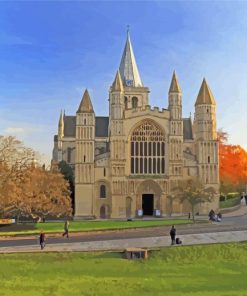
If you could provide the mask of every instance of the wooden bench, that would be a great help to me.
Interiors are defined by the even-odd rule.
[[[137,248],[127,248],[125,251],[125,258],[130,260],[147,259],[148,257],[148,251],[147,249]]]

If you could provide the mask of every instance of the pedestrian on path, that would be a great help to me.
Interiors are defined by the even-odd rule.
[[[68,239],[69,237],[69,222],[70,221],[66,220],[64,226],[64,231],[63,236],[67,235],[66,236]]]
[[[43,250],[45,246],[45,233],[42,231],[41,231],[39,239],[41,248],[41,250]]]
[[[170,231],[171,243],[171,245],[174,245],[176,241],[175,238],[176,240],[176,230],[173,224],[172,227]]]

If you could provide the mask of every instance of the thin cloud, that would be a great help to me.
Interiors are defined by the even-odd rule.
[[[5,134],[12,134],[16,135],[23,134],[21,135],[25,134],[28,134],[42,131],[45,130],[41,127],[8,127],[3,130],[4,135]]]
[[[23,128],[19,127],[9,127],[5,129],[4,132],[4,133],[9,134],[18,134],[22,133],[21,134],[25,132]]]

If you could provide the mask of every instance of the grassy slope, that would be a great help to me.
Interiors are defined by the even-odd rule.
[[[185,220],[179,219],[177,220],[155,220],[149,221],[145,220],[139,221],[110,221],[112,220],[106,221],[85,221],[81,222],[77,221],[70,222],[70,228],[69,226],[70,231],[85,231],[100,230],[115,229],[136,228],[152,226],[180,224],[187,224],[193,222],[190,220]],[[35,229],[21,231],[21,227],[19,231],[10,232],[4,231],[0,232],[0,235],[23,234],[39,233],[41,229],[48,233],[55,232],[62,232],[64,227],[64,222],[52,222],[50,223],[40,223],[34,224]]]
[[[27,296],[50,295],[55,296],[76,295],[108,295],[133,296],[143,295],[190,296],[224,296],[247,295],[246,289],[247,267],[247,244],[212,245],[206,246],[180,247],[166,248],[159,252],[154,252],[148,261],[129,261],[121,258],[120,254],[85,253],[23,254],[0,255],[0,272],[1,284],[0,295]]]

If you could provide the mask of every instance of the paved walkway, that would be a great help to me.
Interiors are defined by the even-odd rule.
[[[226,217],[235,217],[245,215],[247,212],[247,207],[246,205],[242,205],[240,208],[234,211],[227,213],[223,214],[223,218]]]
[[[76,251],[80,252],[91,251],[122,251],[127,248],[134,247],[151,248],[155,248],[166,247],[170,246],[170,236],[165,236],[163,237],[157,237],[135,238],[112,240],[85,242],[66,243],[58,244],[48,244],[43,251],[39,250],[38,240],[36,245],[23,246],[5,247],[0,247],[0,253],[10,253],[31,252],[67,252]],[[213,233],[193,234],[179,235],[184,245],[211,244],[216,243],[235,242],[247,241],[247,230],[242,231],[238,231],[222,232]]]

